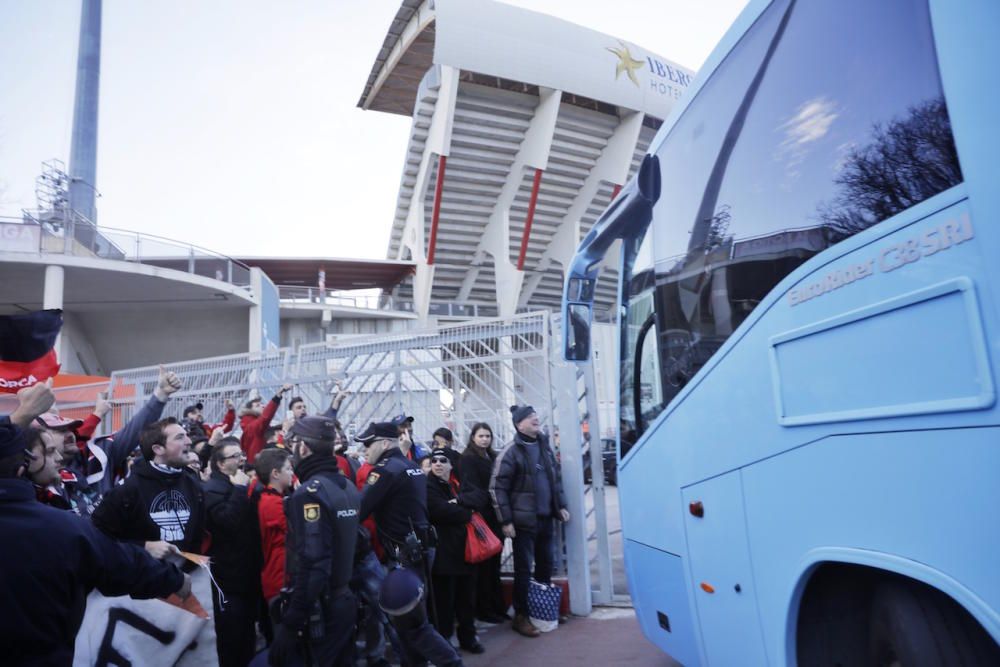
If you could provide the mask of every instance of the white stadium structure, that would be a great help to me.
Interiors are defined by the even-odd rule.
[[[386,35],[358,104],[363,108],[413,117],[386,261],[327,258],[232,258],[183,243],[95,225],[80,211],[95,212],[74,201],[79,169],[71,163],[68,176],[51,163],[40,181],[50,192],[38,210],[0,221],[0,314],[60,306],[66,314],[60,351],[64,372],[98,376],[156,361],[173,362],[333,340],[344,335],[386,333],[450,322],[558,307],[563,269],[582,237],[634,171],[661,122],[688,85],[693,73],[637,45],[546,15],[487,0],[404,0]],[[615,302],[614,263],[599,288],[599,306]],[[74,161],[78,135],[86,139],[88,116],[74,118]],[[87,75],[81,63],[77,89]],[[88,34],[81,30],[81,55]]]

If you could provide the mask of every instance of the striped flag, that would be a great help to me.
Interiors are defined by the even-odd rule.
[[[59,365],[54,348],[56,340],[62,325],[62,312],[59,308],[12,315],[0,316],[0,393],[15,393],[21,389],[44,381],[58,373]]]

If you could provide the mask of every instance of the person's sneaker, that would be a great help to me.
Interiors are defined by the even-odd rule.
[[[524,636],[534,638],[540,636],[540,631],[532,625],[528,617],[519,613],[514,619],[512,625],[513,630]]]

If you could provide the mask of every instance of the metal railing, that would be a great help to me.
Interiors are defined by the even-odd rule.
[[[192,244],[148,234],[96,225],[81,215],[62,212],[42,212],[24,211],[22,218],[0,217],[0,251],[63,255],[124,261],[172,269],[244,287],[250,285],[250,267],[232,258]]]
[[[294,304],[312,304],[371,310],[399,310],[412,311],[412,307],[403,307],[404,302],[386,294],[359,294],[355,292],[325,289],[307,286],[278,285],[279,298],[282,302]]]

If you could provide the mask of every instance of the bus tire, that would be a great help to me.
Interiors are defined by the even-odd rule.
[[[878,585],[872,599],[869,640],[869,664],[877,666],[930,667],[945,665],[972,667],[1000,665],[1000,648],[969,613],[941,592],[920,584],[891,579]]]

